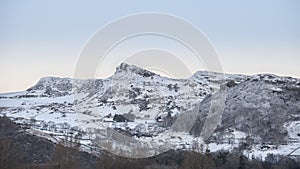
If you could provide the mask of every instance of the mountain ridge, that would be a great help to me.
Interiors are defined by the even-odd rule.
[[[261,74],[252,76],[235,74],[235,75],[203,71],[199,71],[187,79],[174,79],[163,77],[147,70],[129,64],[121,64],[116,70],[114,75],[105,79],[89,79],[85,80],[68,78],[50,77],[41,78],[36,84],[25,91],[17,93],[0,95],[0,115],[7,116],[21,125],[29,126],[28,132],[54,141],[60,139],[65,134],[76,136],[80,135],[80,142],[84,151],[96,153],[101,146],[97,145],[95,141],[101,136],[106,139],[107,135],[95,134],[99,130],[104,131],[109,128],[148,144],[160,145],[160,140],[165,140],[170,148],[175,149],[191,150],[195,143],[204,145],[212,151],[218,151],[222,150],[231,151],[238,149],[250,158],[252,155],[264,158],[270,153],[286,155],[297,147],[300,143],[296,130],[300,129],[300,121],[298,117],[300,113],[298,93],[300,86],[300,79],[288,77],[284,77],[268,74]],[[212,97],[220,95],[220,91],[225,92],[225,108],[219,123],[208,140],[202,140],[199,136],[207,119],[209,109],[211,109]],[[189,113],[197,113],[197,118],[189,133],[189,127],[183,130],[182,123],[178,123],[177,119],[190,117]],[[282,121],[272,118],[279,117],[281,111],[292,112],[282,114]],[[121,150],[130,155],[130,146]],[[272,137],[267,137],[266,133],[273,133],[280,135]],[[268,149],[261,149],[260,146],[267,145]],[[249,144],[245,147],[241,147],[242,144]],[[181,133],[173,131],[187,131]],[[199,106],[199,112],[195,108]],[[154,148],[154,152],[160,150]],[[247,129],[253,127],[252,131]],[[265,119],[260,122],[258,119]],[[257,113],[257,117],[252,115]]]

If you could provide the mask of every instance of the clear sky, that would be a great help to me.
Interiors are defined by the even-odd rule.
[[[232,73],[254,74],[259,73],[271,73],[289,76],[300,77],[300,1],[294,0],[251,0],[247,1],[233,0],[192,1],[172,0],[137,0],[81,1],[67,0],[63,1],[55,0],[48,1],[28,0],[13,0],[11,1],[0,1],[0,73],[0,93],[24,90],[31,86],[44,76],[72,77],[79,54],[86,41],[100,28],[107,23],[124,16],[136,13],[147,12],[160,12],[167,13],[181,17],[192,23],[205,33],[217,50],[220,59],[225,72]]]

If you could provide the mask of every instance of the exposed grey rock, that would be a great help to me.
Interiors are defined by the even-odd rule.
[[[120,115],[116,114],[113,119],[115,122],[132,122],[132,120],[128,119],[122,115]]]
[[[238,130],[246,133],[252,136],[258,136],[260,140],[255,140],[262,143],[279,144],[286,144],[287,140],[287,132],[283,125],[288,122],[295,121],[299,121],[300,109],[300,87],[296,85],[298,80],[278,79],[275,77],[267,75],[265,76],[261,75],[253,78],[234,86],[230,85],[230,88],[226,88],[226,97],[225,108],[222,117],[221,125],[214,131],[217,133],[221,133],[230,128],[234,128]],[[213,98],[212,96],[208,96],[200,105],[199,112],[197,120],[192,129],[191,134],[200,135],[211,105]]]

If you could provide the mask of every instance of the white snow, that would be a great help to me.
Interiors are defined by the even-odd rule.
[[[271,90],[275,92],[282,92],[282,89],[277,87],[272,87]]]

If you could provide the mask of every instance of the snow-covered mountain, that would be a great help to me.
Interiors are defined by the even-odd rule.
[[[264,74],[252,76],[223,74],[203,71],[197,72],[191,77],[187,79],[172,79],[160,76],[147,70],[123,63],[116,70],[114,75],[106,79],[93,79],[83,80],[67,78],[45,77],[39,80],[37,84],[25,91],[0,95],[0,115],[8,117],[21,125],[29,132],[56,142],[66,138],[74,142],[74,137],[81,145],[81,150],[97,153],[103,144],[111,149],[122,149],[123,153],[131,153],[130,144],[121,144],[119,148],[113,141],[115,137],[111,134],[118,133],[125,137],[126,141],[131,138],[138,142],[146,143],[151,150],[155,151],[167,149],[193,149],[200,144],[212,151],[226,150],[242,152],[249,157],[263,158],[269,153],[294,156],[300,156],[300,94],[300,79]],[[210,116],[215,112],[214,101],[217,96],[224,96],[224,105],[218,121],[210,121]],[[211,129],[212,133],[204,137],[203,131],[210,125],[216,127]],[[123,137],[118,137],[116,143],[122,142]]]

